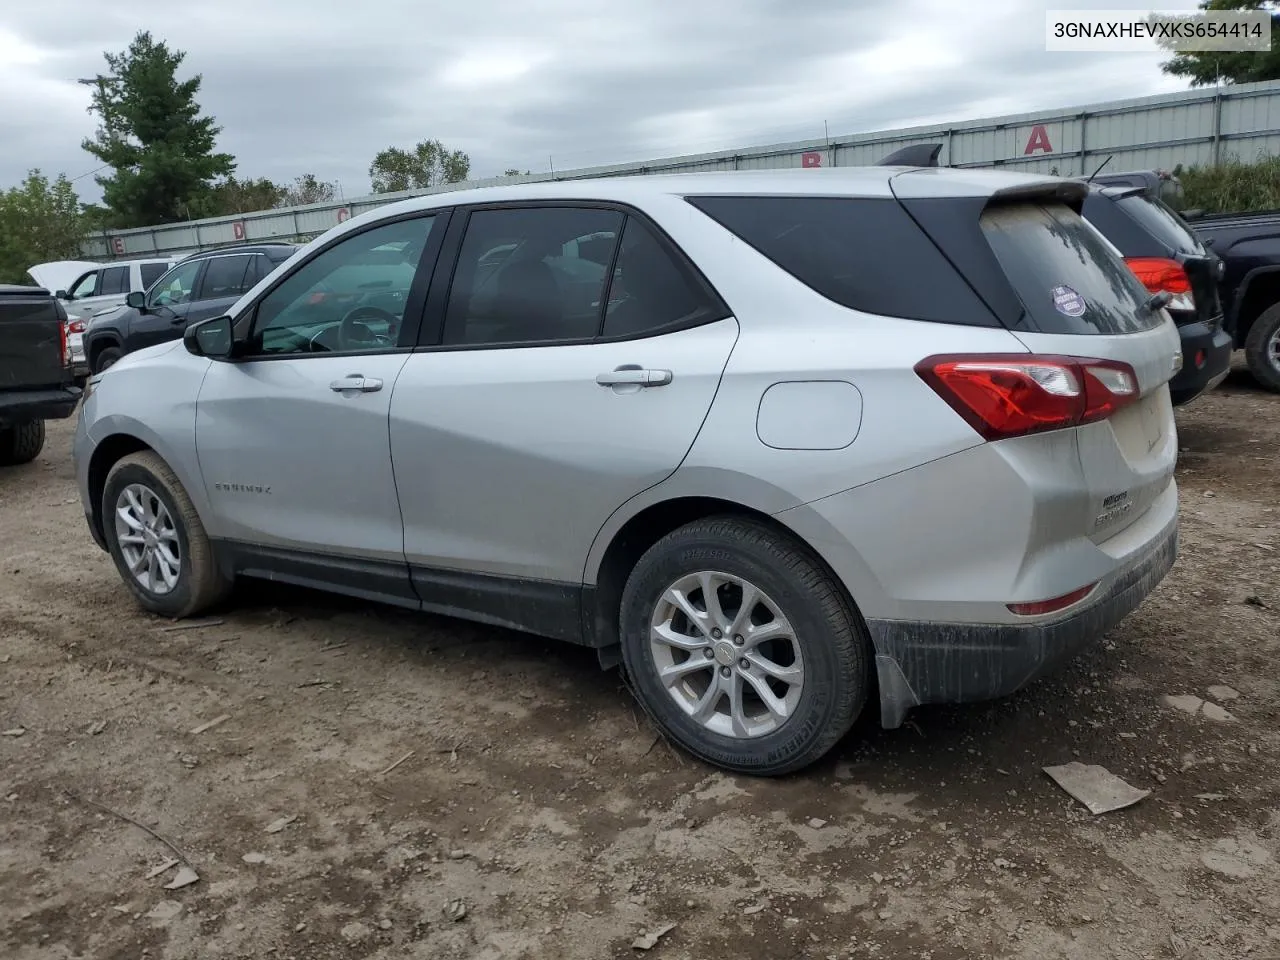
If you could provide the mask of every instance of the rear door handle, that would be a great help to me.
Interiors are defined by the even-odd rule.
[[[635,365],[623,365],[609,372],[599,374],[595,377],[597,385],[606,386],[633,385],[643,387],[654,387],[670,384],[673,378],[671,371],[662,369],[645,369]]]
[[[350,391],[369,392],[376,392],[382,389],[383,380],[375,378],[366,378],[359,375],[349,375],[349,376],[332,381],[329,386],[332,391],[342,393]]]

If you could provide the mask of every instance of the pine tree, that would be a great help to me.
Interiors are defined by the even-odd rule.
[[[104,54],[110,73],[97,77],[90,112],[97,115],[101,124],[94,138],[85,140],[82,147],[114,171],[97,178],[113,227],[135,227],[196,218],[214,211],[213,181],[229,175],[236,169],[232,155],[214,152],[219,128],[212,117],[202,116],[195,98],[202,84],[200,74],[182,81],[176,74],[186,55],[154,40],[148,31],[139,32],[125,52]]]

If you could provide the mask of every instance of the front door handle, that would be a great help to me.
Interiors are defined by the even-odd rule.
[[[370,392],[376,392],[382,389],[383,380],[375,378],[366,378],[359,375],[350,375],[344,378],[336,379],[330,383],[330,389],[335,392],[344,393],[349,391]]]
[[[657,369],[645,369],[635,365],[623,365],[610,372],[598,374],[595,379],[597,384],[604,386],[613,386],[632,385],[642,387],[653,387],[666,385],[672,382],[673,376],[671,370]]]

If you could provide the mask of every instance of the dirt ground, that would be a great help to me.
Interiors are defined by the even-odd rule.
[[[58,423],[37,463],[0,472],[0,956],[30,958],[596,958],[865,957],[869,958],[1280,958],[1280,396],[1264,394],[1239,372],[1222,389],[1179,412],[1182,549],[1175,571],[1135,614],[1063,672],[1004,702],[916,711],[905,728],[888,733],[864,722],[818,767],[779,782],[727,776],[671,751],[646,724],[615,674],[600,673],[593,653],[516,634],[268,585],[242,588],[220,624],[181,630],[139,612],[84,526],[69,454],[71,422]],[[1060,790],[1040,768],[1073,760],[1101,764],[1151,795],[1134,807],[1095,817]],[[97,805],[139,820],[179,849],[200,880],[167,890],[179,867],[148,877],[172,853],[161,841]],[[1165,696],[1193,694],[1212,704],[1195,716],[1167,704]],[[674,924],[646,955],[632,941]]]

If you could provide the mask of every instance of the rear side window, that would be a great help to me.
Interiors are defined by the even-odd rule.
[[[245,290],[245,274],[251,258],[247,256],[229,256],[209,259],[198,300],[221,299],[240,296]]]
[[[130,269],[126,266],[103,269],[101,279],[97,293],[101,295],[115,295],[127,293],[129,288],[128,274]]]
[[[1126,334],[1154,328],[1163,321],[1163,313],[1142,308],[1149,295],[1126,265],[1079,215],[1063,204],[1022,204],[990,206],[981,216],[980,226],[1004,273],[1021,300],[1034,328],[1039,332],[1061,334]]]
[[[1201,252],[1201,246],[1194,235],[1174,212],[1160,201],[1138,194],[1134,194],[1117,199],[1116,205],[1127,215],[1175,252],[1193,255]]]
[[[145,290],[150,288],[169,268],[170,264],[164,261],[153,261],[141,263],[139,268],[142,287]]]
[[[716,197],[689,197],[687,200],[811,289],[842,306],[873,314],[917,320],[996,327],[998,320],[896,200],[810,197]]]

